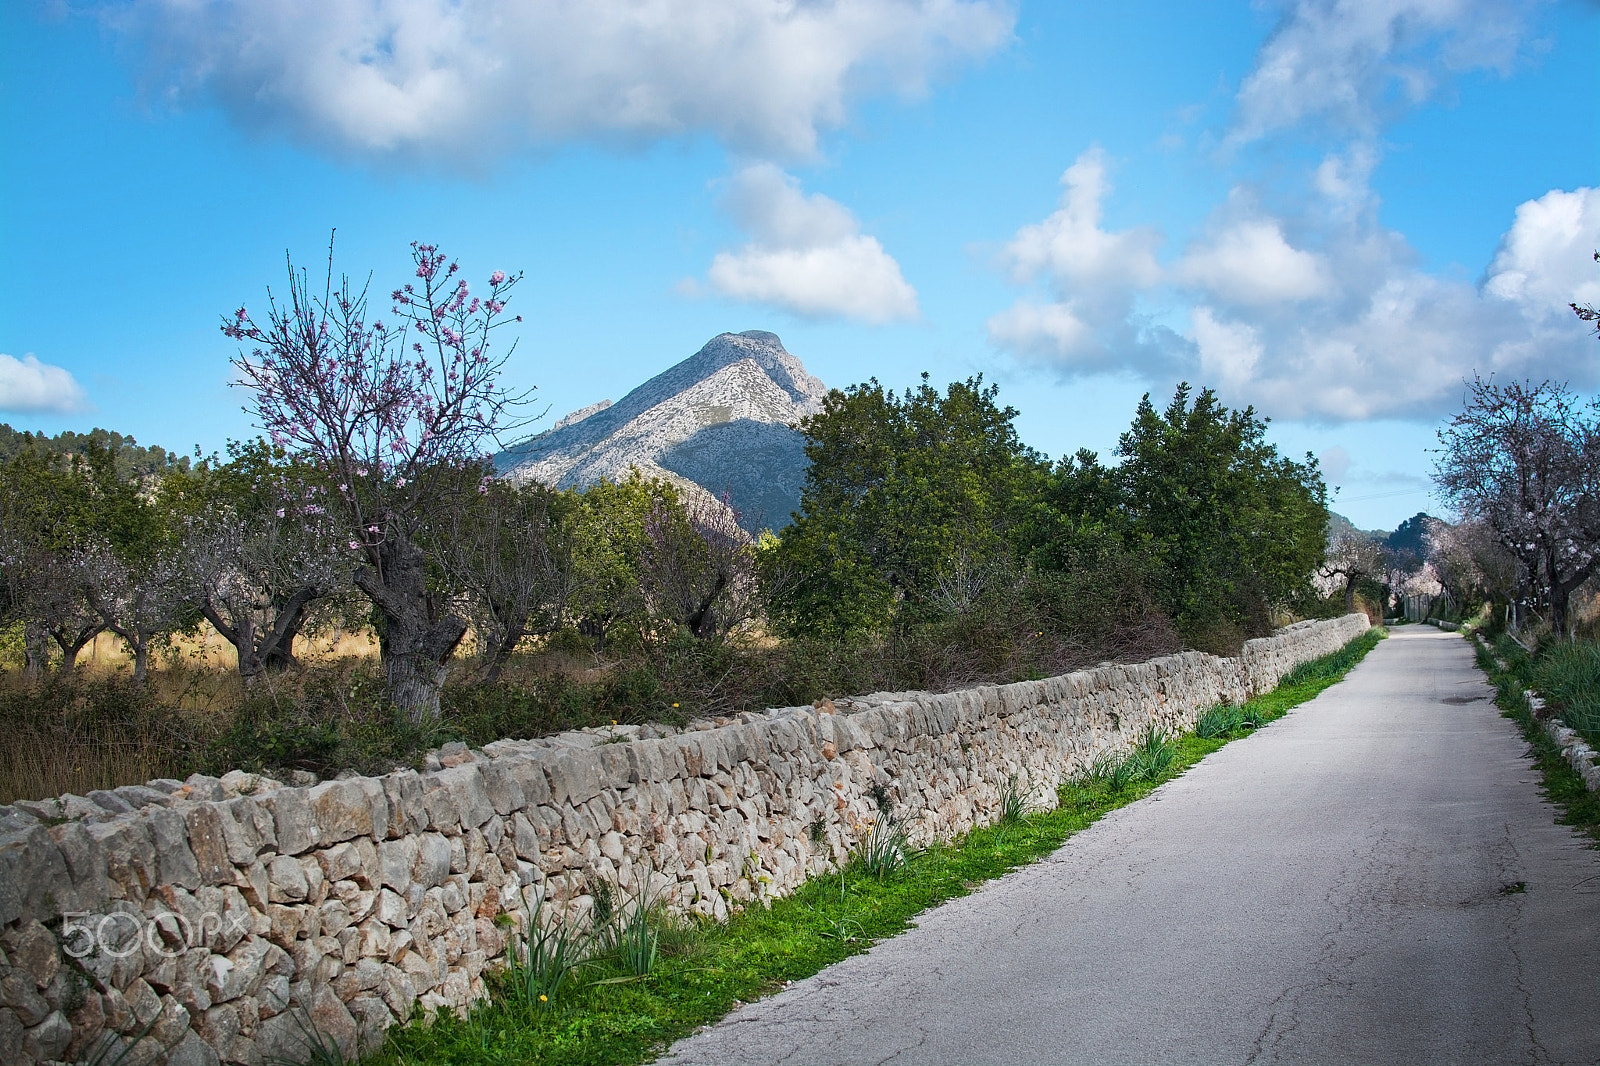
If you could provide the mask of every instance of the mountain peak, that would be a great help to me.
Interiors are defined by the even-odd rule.
[[[770,331],[754,330],[716,335],[696,353],[639,386],[614,404],[602,402],[571,413],[549,430],[496,456],[496,466],[511,480],[534,480],[557,487],[585,486],[601,479],[620,480],[635,466],[646,476],[665,477],[689,491],[728,497],[747,530],[783,526],[797,507],[805,468],[802,436],[793,425],[819,409],[827,390]]]

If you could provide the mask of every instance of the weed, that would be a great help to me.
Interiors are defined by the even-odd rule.
[[[1116,757],[1110,770],[1108,781],[1113,791],[1120,792],[1124,791],[1131,785],[1143,779],[1146,775],[1145,768],[1137,750]]]
[[[1151,778],[1163,775],[1175,758],[1177,753],[1171,738],[1152,723],[1148,728],[1144,737],[1134,752],[1134,757],[1139,760],[1144,777]]]
[[[875,822],[856,850],[855,861],[866,872],[878,880],[882,880],[904,868],[908,860],[908,833],[905,819],[886,813]]]
[[[610,955],[627,974],[638,976],[648,976],[654,968],[659,950],[659,914],[648,883],[653,877],[653,873],[646,873],[645,878],[646,883],[632,901],[618,909],[611,919],[607,936]]]
[[[1215,739],[1225,736],[1239,726],[1240,718],[1239,708],[1231,705],[1218,705],[1209,709],[1198,718],[1195,734],[1202,739]]]
[[[1103,752],[1095,758],[1085,776],[1087,785],[1103,787],[1116,787],[1111,783],[1125,760],[1121,754],[1113,752]]]
[[[1001,790],[999,800],[999,823],[1003,825],[1015,824],[1025,819],[1030,814],[1030,809],[1025,791],[1019,788],[1017,775],[1011,774],[1005,787]]]
[[[527,1010],[544,1010],[549,1008],[566,985],[578,966],[587,959],[592,941],[578,920],[566,914],[544,917],[544,908],[537,904],[526,910],[522,934],[513,938],[508,965],[501,980],[511,1002]]]
[[[1496,687],[1496,702],[1504,715],[1516,722],[1529,746],[1529,753],[1541,773],[1542,790],[1547,798],[1560,809],[1559,823],[1572,826],[1600,842],[1600,792],[1590,791],[1581,777],[1564,758],[1559,747],[1531,712],[1525,693],[1535,669],[1532,657],[1503,633],[1495,641],[1493,654],[1482,642],[1477,642],[1477,660]]]

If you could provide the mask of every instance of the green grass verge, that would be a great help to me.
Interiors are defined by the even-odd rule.
[[[1539,665],[1514,641],[1502,634],[1491,641],[1494,651],[1507,666],[1503,671],[1482,638],[1473,639],[1478,663],[1496,688],[1496,702],[1503,716],[1515,721],[1529,745],[1530,755],[1541,774],[1542,793],[1558,810],[1557,823],[1572,826],[1600,844],[1600,792],[1591,792],[1563,756],[1559,748],[1531,713],[1525,694],[1528,689],[1538,690]]]
[[[813,879],[767,909],[747,909],[723,925],[709,923],[680,928],[664,937],[662,954],[649,977],[636,979],[614,964],[591,964],[549,1005],[532,1009],[513,1005],[511,996],[494,996],[462,1018],[446,1013],[393,1029],[369,1062],[389,1066],[531,1064],[594,1066],[648,1062],[674,1040],[720,1018],[739,1003],[760,998],[909,928],[919,913],[1048,854],[1108,812],[1137,800],[1250,729],[1241,725],[1211,740],[1190,734],[1171,742],[1174,753],[1161,771],[1117,788],[1101,775],[1062,787],[1059,807],[972,832],[959,841],[916,852],[898,872],[879,880],[856,864],[841,873]],[[1336,682],[1386,635],[1375,629],[1338,652],[1296,669],[1276,690],[1245,705],[1248,722],[1272,721]]]

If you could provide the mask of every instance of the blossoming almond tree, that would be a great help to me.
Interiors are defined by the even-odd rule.
[[[1548,382],[1499,384],[1479,378],[1470,381],[1467,405],[1438,434],[1441,445],[1434,479],[1443,497],[1455,504],[1464,518],[1487,521],[1503,547],[1522,562],[1531,585],[1549,611],[1548,623],[1558,634],[1568,632],[1570,595],[1600,568],[1600,404],[1581,405],[1565,384]]]
[[[433,245],[413,243],[414,279],[391,291],[387,322],[368,307],[368,283],[357,289],[343,276],[335,288],[331,245],[324,293],[315,296],[304,273],[289,265],[289,289],[282,303],[268,291],[269,311],[259,323],[244,306],[223,319],[223,334],[248,346],[234,361],[240,384],[252,394],[247,409],[275,443],[323,471],[329,482],[328,499],[358,560],[353,581],[372,602],[391,699],[415,723],[436,715],[449,658],[468,628],[447,598],[431,593],[419,532],[469,495],[486,488],[491,469],[486,449],[529,396],[509,392],[496,382],[516,344],[491,355],[491,342],[500,328],[522,319],[504,314],[509,292],[521,278],[498,270],[489,275],[486,295],[474,295],[458,267]]]

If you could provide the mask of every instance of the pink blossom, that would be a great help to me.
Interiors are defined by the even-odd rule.
[[[506,275],[504,271],[496,270],[490,276],[489,280],[491,285],[497,286],[501,284],[505,281]]]

